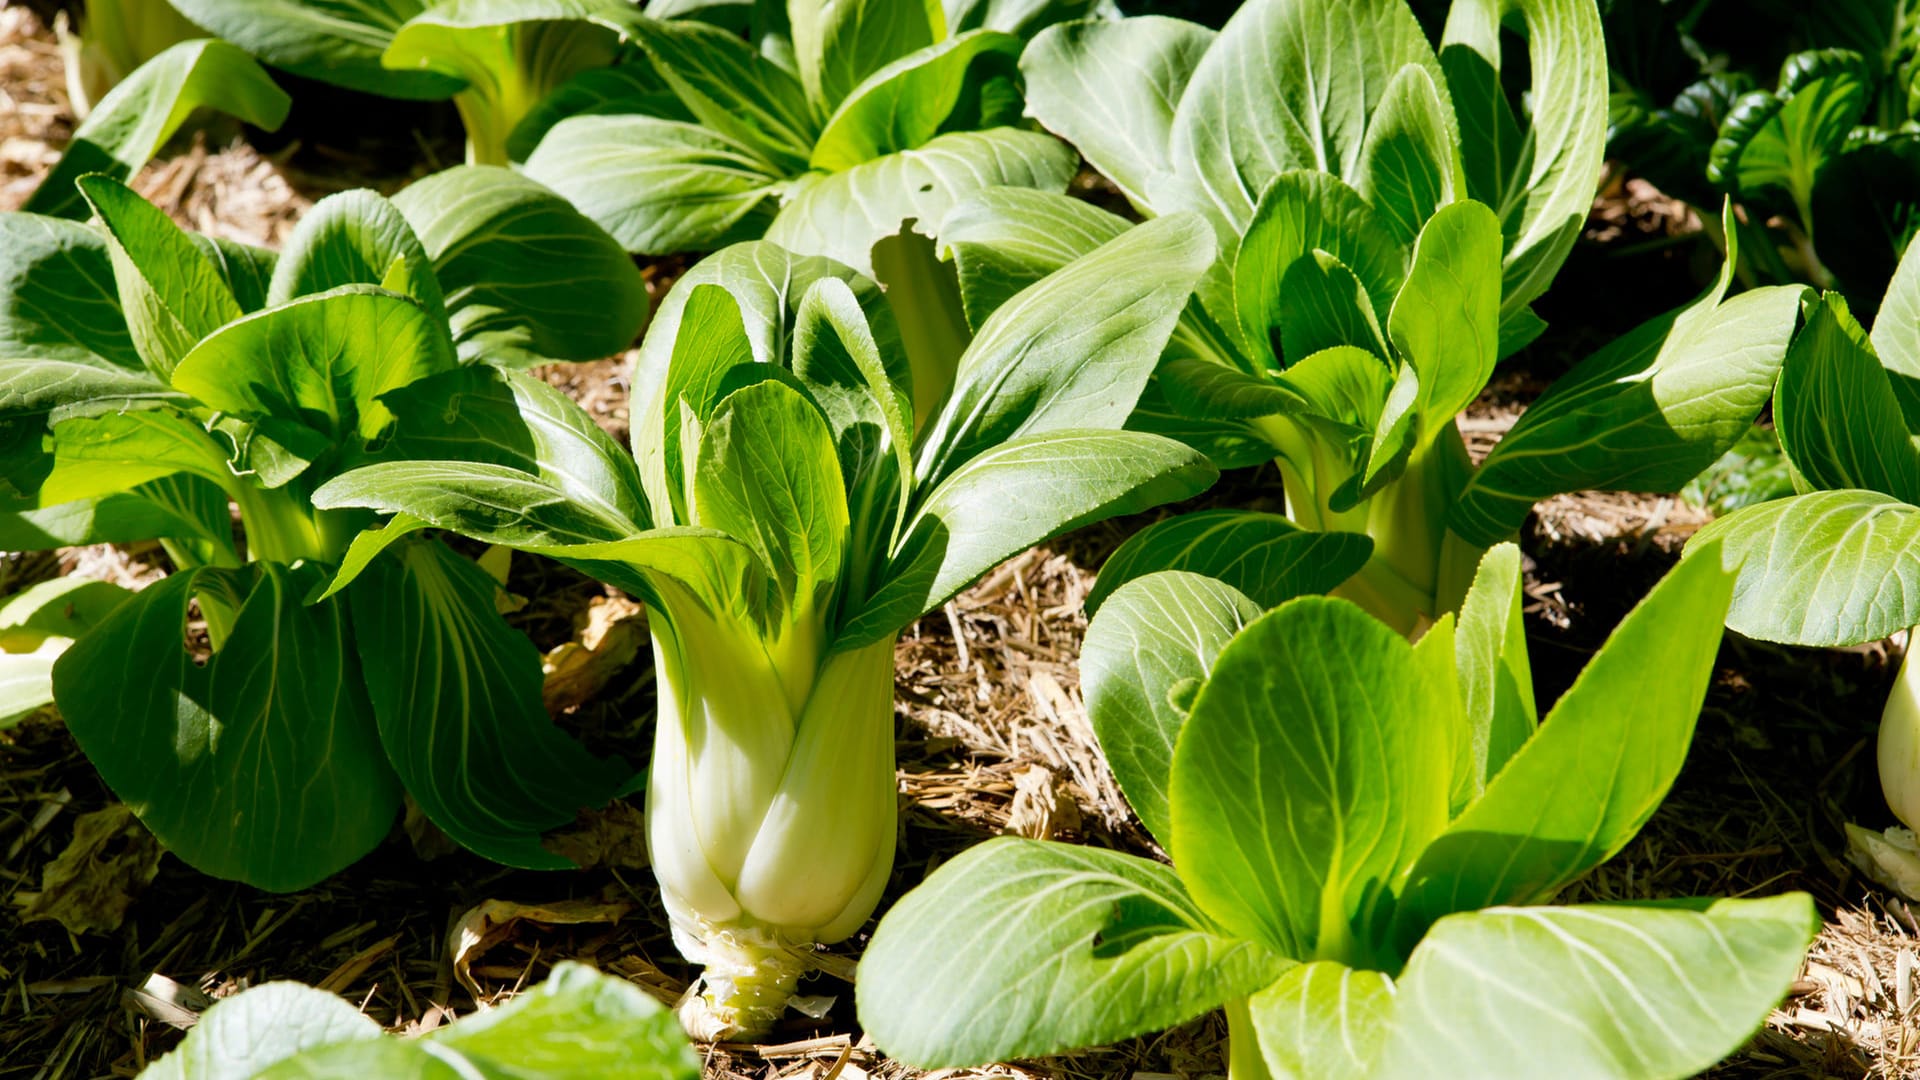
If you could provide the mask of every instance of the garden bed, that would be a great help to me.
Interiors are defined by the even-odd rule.
[[[172,1046],[204,1002],[273,979],[296,979],[342,995],[394,1030],[429,1030],[539,980],[558,960],[581,959],[672,1002],[693,974],[676,955],[646,862],[637,809],[594,815],[569,835],[592,869],[569,875],[508,871],[457,849],[428,825],[400,829],[370,857],[317,887],[280,896],[209,878],[162,854],[135,822],[113,823],[59,904],[94,906],[115,928],[77,935],[53,920],[23,921],[84,817],[108,810],[113,798],[57,720],[43,715],[0,737],[0,1078],[130,1076]],[[1812,892],[1827,923],[1792,994],[1748,1048],[1710,1075],[1734,1077],[1902,1076],[1920,1068],[1920,919],[1900,900],[1863,882],[1840,857],[1844,821],[1887,825],[1873,769],[1873,728],[1898,654],[1891,644],[1825,652],[1782,648],[1729,636],[1681,779],[1638,840],[1570,891],[1576,901]],[[1100,563],[1133,530],[1180,507],[1104,524],[1019,556],[903,635],[896,652],[896,745],[903,834],[889,901],[963,848],[1000,833],[1056,838],[1153,856],[1158,850],[1127,807],[1092,738],[1075,667],[1085,623],[1080,607]],[[1709,516],[1671,495],[1575,494],[1544,502],[1525,528],[1527,624],[1544,706],[1567,686],[1612,627],[1676,559],[1681,544]],[[1508,367],[1462,423],[1473,452],[1483,455],[1557,372],[1698,280],[1687,249],[1647,243],[1699,226],[1644,184],[1616,178],[1596,203],[1586,239],[1541,309],[1554,328]],[[303,210],[328,192],[365,184],[388,190],[460,153],[456,143],[355,147],[318,139],[253,143],[217,126],[187,137],[133,185],[179,221],[207,234],[277,246]],[[569,721],[598,750],[643,757],[652,715],[651,668],[637,624],[591,626],[590,609],[624,613],[616,593],[556,564],[519,557],[506,589],[529,602],[510,618],[546,650],[625,637],[640,647],[604,673],[607,690],[570,709]],[[711,1078],[921,1076],[880,1057],[855,1027],[849,981],[864,935],[827,950],[805,991],[834,999],[817,1021],[791,1012],[768,1044],[704,1047]],[[72,131],[52,34],[22,7],[0,9],[0,210],[18,206]],[[937,1074],[1072,1077],[1220,1073],[1226,1026],[1211,1017],[1154,1037],[1065,1057]],[[164,572],[159,550],[101,547],[0,560],[0,595],[59,574],[80,573],[137,586]],[[543,370],[619,439],[628,425],[623,362],[615,358]],[[1232,474],[1194,505],[1279,506],[1272,467]],[[656,302],[684,264],[666,260],[648,271]]]

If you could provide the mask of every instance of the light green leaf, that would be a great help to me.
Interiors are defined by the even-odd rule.
[[[1408,944],[1442,915],[1505,903],[1539,903],[1621,850],[1650,818],[1681,769],[1713,668],[1734,579],[1711,547],[1682,562],[1627,616],[1526,743],[1488,783],[1482,796],[1468,806],[1422,854],[1408,882],[1395,917],[1396,933]]]
[[[562,120],[589,116],[634,115],[690,122],[693,118],[650,64],[632,62],[582,71],[541,100],[515,127],[507,142],[509,157],[516,162],[526,162],[544,139]]]
[[[780,178],[754,151],[719,132],[693,124],[638,115],[572,117],[557,124],[526,160],[525,174],[551,187],[614,237],[627,251],[653,255],[710,250],[763,233],[772,219]]]
[[[503,166],[509,162],[508,138],[534,106],[578,72],[605,68],[619,56],[618,18],[634,6],[624,0],[437,0],[398,29],[381,57],[382,66],[399,71],[434,72],[464,81],[466,87],[454,97],[467,133],[469,163]]]
[[[1188,571],[1219,580],[1251,598],[1263,610],[1271,609],[1297,596],[1328,592],[1359,570],[1372,552],[1372,540],[1360,533],[1305,531],[1281,515],[1246,510],[1216,509],[1189,513],[1151,524],[1132,535],[1106,560],[1084,603],[1091,617],[1115,589],[1144,574],[1164,570]]]
[[[1213,931],[1169,867],[1115,851],[996,837],[945,863],[885,916],[864,955],[858,992],[860,1021],[889,1056],[926,1068],[983,1064],[1107,1043],[1178,1024],[1272,982],[1292,965],[1290,960]]]
[[[1266,316],[1278,320],[1278,340],[1270,333],[1252,338],[1277,349],[1277,357],[1298,361],[1322,351],[1348,345],[1384,357],[1390,355],[1377,311],[1361,280],[1343,262],[1323,251],[1314,251],[1307,257],[1296,259],[1279,280],[1277,313]]]
[[[189,235],[213,264],[234,295],[243,312],[251,313],[268,305],[267,297],[280,252],[219,237],[210,237],[193,232]]]
[[[1456,665],[1468,724],[1471,769],[1464,788],[1474,798],[1536,731],[1538,721],[1522,611],[1524,579],[1523,562],[1518,547],[1509,543],[1496,546],[1483,557],[1461,609],[1456,632]]]
[[[1751,506],[1714,521],[1694,536],[1688,547],[1722,541],[1729,562],[1741,565],[1726,625],[1740,633],[1765,640],[1813,646],[1835,646],[1868,643],[1920,622],[1920,508],[1876,492],[1844,490],[1813,493]]]
[[[1909,430],[1920,428],[1920,249],[1910,245],[1900,261],[1873,320],[1871,341],[1879,359],[1889,372]]]
[[[0,730],[53,702],[51,675],[54,660],[77,638],[104,620],[111,611],[132,594],[119,586],[70,574],[34,585],[0,602]]]
[[[107,229],[116,288],[134,346],[150,371],[169,379],[177,364],[195,344],[224,324],[241,316],[241,309],[224,279],[200,250],[165,214],[117,181],[105,176],[89,176],[79,183],[82,192]]]
[[[1076,146],[1094,167],[1113,181],[1138,209],[1149,205],[1150,192],[1172,175],[1170,144],[1175,110],[1198,63],[1217,37],[1212,30],[1184,20],[1155,16],[1139,16],[1116,21],[1093,20],[1052,26],[1034,37],[1021,57],[1029,113],[1051,131]]]
[[[936,0],[790,0],[787,7],[795,58],[806,95],[820,115],[828,114],[868,77],[890,63],[947,37],[943,14]]]
[[[631,345],[647,315],[648,300],[643,279],[619,245],[562,197],[508,168],[469,166],[445,170],[411,185],[393,199],[431,257],[462,360],[520,364],[544,360],[591,360],[617,353]]]
[[[1148,830],[1166,846],[1173,836],[1167,791],[1177,739],[1188,712],[1174,697],[1191,694],[1209,676],[1218,655],[1235,634],[1262,615],[1262,607],[1229,585],[1209,577],[1178,570],[1151,573],[1121,585],[1090,622],[1081,653],[1081,676],[1087,711],[1101,749],[1129,803]]]
[[[1246,338],[1258,348],[1274,344],[1274,331],[1281,328],[1289,297],[1281,284],[1295,264],[1321,250],[1351,270],[1365,288],[1373,311],[1387,311],[1406,274],[1404,255],[1366,201],[1336,176],[1314,171],[1289,171],[1278,176],[1262,195],[1238,247],[1233,274],[1236,309]],[[1304,358],[1304,353],[1284,358],[1291,363]]]
[[[1499,908],[1446,918],[1427,935],[1398,981],[1392,1028],[1371,1075],[1386,1080],[1432,1077],[1439,1061],[1450,1074],[1504,1080],[1541,1076],[1649,1080],[1680,1080],[1708,1068],[1744,1043],[1786,993],[1820,924],[1809,896],[1799,893],[1757,900],[1696,901],[1683,906],[1586,905],[1554,908]]]
[[[1022,43],[1011,35],[980,29],[924,45],[874,71],[848,93],[831,114],[812,151],[810,167],[829,172],[846,170],[889,154],[919,148],[939,133],[966,89],[969,69],[998,61],[1011,68]],[[831,4],[840,11],[880,8],[907,12],[916,5],[895,0]]]
[[[1862,489],[1880,492],[1910,503],[1920,502],[1920,452],[1909,433],[1892,380],[1900,377],[1882,366],[1865,334],[1838,293],[1828,293],[1812,308],[1807,323],[1788,349],[1774,398],[1775,424],[1781,447],[1800,476],[1814,489]]]
[[[232,537],[232,521],[226,493],[210,481],[187,474],[177,474],[136,486],[125,493],[61,503],[17,513],[0,513],[0,550],[28,551],[106,543],[129,544],[163,538],[191,544],[202,561],[237,566]]]
[[[381,454],[392,459],[463,461],[506,466],[545,479],[575,501],[599,509],[607,518],[644,524],[648,518],[635,467],[628,453],[564,392],[535,377],[483,367],[462,367],[389,391],[381,399],[397,418],[394,429]]]
[[[320,486],[312,496],[316,508],[362,507],[385,513],[405,513],[486,543],[526,549],[619,541],[641,530],[641,525],[574,497],[556,482],[509,466],[452,460],[380,462],[349,471]]]
[[[1427,68],[1410,63],[1397,72],[1369,123],[1352,186],[1377,212],[1379,219],[1393,230],[1402,245],[1411,246],[1434,211],[1464,196],[1464,167],[1441,92]]]
[[[819,408],[786,383],[771,378],[733,391],[718,406],[704,428],[694,465],[695,523],[738,538],[771,570],[783,596],[801,610],[809,610],[839,575],[848,543],[849,509],[833,437]]]
[[[400,790],[376,736],[371,706],[351,661],[353,648],[339,604],[303,605],[315,574],[260,562],[240,571],[203,570],[176,574],[138,593],[65,653],[53,668],[55,696],[68,727],[113,791],[174,854],[204,873],[279,892],[308,887],[356,860],[384,839],[400,806]],[[244,599],[224,646],[202,668],[182,646],[189,597],[208,587]]]
[[[396,72],[382,67],[381,56],[401,26],[431,5],[431,0],[167,0],[194,22],[265,62],[304,77],[386,97],[431,100],[447,98],[463,88],[463,81],[435,72]]]
[[[1553,494],[1583,490],[1675,491],[1721,456],[1743,435],[1769,397],[1787,350],[1805,290],[1798,287],[1761,287],[1722,301],[1728,279],[1724,271],[1721,282],[1688,307],[1653,319],[1601,349],[1559,379],[1517,422],[1475,473],[1449,517],[1449,526],[1470,543],[1493,544],[1516,532],[1535,502]]]
[[[882,358],[902,356],[898,329],[879,287],[843,265],[821,257],[798,256],[770,242],[749,242],[730,246],[694,265],[666,296],[651,323],[632,368],[633,446],[656,524],[686,523],[674,492],[682,482],[677,457],[669,461],[668,447],[678,447],[680,386],[669,386],[670,373],[687,364],[686,348],[712,351],[706,367],[724,368],[741,359],[785,365],[802,298],[815,282],[830,277],[846,281],[859,301]],[[732,302],[692,304],[704,286],[722,289]],[[739,355],[737,334],[745,333],[746,353]]]
[[[1435,724],[1425,723],[1424,682],[1406,640],[1346,601],[1307,597],[1293,601],[1246,628],[1221,654],[1192,708],[1174,756],[1171,787],[1172,855],[1197,903],[1226,929],[1291,957],[1374,963],[1376,929],[1398,882],[1426,844],[1446,826],[1453,740]]]
[[[484,1075],[545,1080],[597,1080],[614,1075],[630,1080],[698,1080],[702,1069],[674,1014],[628,980],[600,973],[581,963],[563,962],[555,966],[547,980],[506,1003],[431,1032],[425,1039],[477,1065]]]
[[[1225,237],[1244,233],[1260,196],[1281,173],[1313,168],[1349,180],[1357,175],[1368,123],[1396,74],[1409,63],[1427,68],[1437,87],[1446,85],[1431,47],[1404,0],[1363,0],[1338,7],[1308,0],[1271,0],[1242,6],[1198,64],[1176,109],[1169,146],[1174,172],[1162,189],[1149,192],[1156,212],[1190,208],[1208,213]]]
[[[265,300],[268,306],[279,306],[300,297],[321,293],[345,285],[383,285],[397,262],[404,268],[408,294],[420,302],[434,322],[445,321],[445,301],[430,258],[405,218],[393,204],[370,190],[354,190],[323,198],[303,216],[284,248],[284,255],[275,264]]]
[[[1491,378],[1498,355],[1500,227],[1489,209],[1475,202],[1460,202],[1435,211],[1420,234],[1406,281],[1394,301],[1387,329],[1398,354],[1419,376],[1418,394],[1414,407],[1421,446],[1430,445],[1476,397]]]
[[[270,982],[214,1003],[190,1030],[180,1046],[140,1073],[142,1080],[253,1080],[273,1064],[321,1047],[382,1039],[381,1025],[336,995],[293,982]]]
[[[1357,969],[1327,961],[1315,961],[1288,970],[1277,982],[1249,999],[1250,1016],[1261,1054],[1274,1080],[1367,1080],[1370,1066],[1379,1053],[1394,1007],[1394,981],[1382,972]]]
[[[138,370],[142,364],[122,315],[106,237],[93,228],[57,218],[21,213],[0,213],[0,357],[57,360],[78,363],[100,360],[120,368]],[[0,411],[12,412],[11,399],[0,390]]]
[[[580,809],[604,804],[632,777],[632,769],[617,759],[598,759],[553,723],[542,704],[541,656],[530,640],[506,624],[494,608],[498,585],[484,570],[437,542],[410,542],[391,549],[393,557],[373,560],[347,594],[359,658],[383,745],[406,790],[432,822],[458,843],[494,861],[525,868],[568,869],[572,863],[540,846],[540,833],[572,822]]]
[[[921,233],[930,233],[957,200],[973,192],[1001,185],[1028,187],[1055,192],[1064,191],[1077,165],[1072,149],[1044,134],[1012,128],[994,128],[981,131],[958,131],[940,135],[919,146],[831,174],[810,174],[797,183],[766,234],[767,239],[800,254],[825,255],[870,275],[873,244],[900,231],[904,222],[915,221]]]
[[[969,458],[923,497],[887,567],[884,583],[855,613],[841,632],[840,647],[849,648],[879,640],[938,606],[1004,560],[1026,548],[1086,524],[1189,497],[1211,485],[1219,472],[1194,450],[1159,436],[1110,430],[1049,430],[1008,439]]]
[[[686,108],[700,124],[752,149],[778,171],[789,174],[804,171],[820,127],[800,80],[783,67],[757,54],[743,38],[715,27],[688,21],[665,21],[638,15],[627,18],[629,29]]]
[[[1451,5],[1442,39],[1441,58],[1465,164],[1466,194],[1497,211],[1506,240],[1501,315],[1506,319],[1547,290],[1587,219],[1605,154],[1609,104],[1606,48],[1597,6],[1587,0],[1462,0]],[[1502,27],[1516,21],[1523,25],[1530,70],[1525,106],[1531,127],[1521,132],[1506,91],[1512,77],[1502,78]]]
[[[180,361],[173,383],[211,408],[255,419],[262,432],[293,450],[302,447],[291,428],[304,428],[323,437],[327,446],[338,446],[355,437],[367,441],[382,433],[393,417],[378,396],[457,364],[442,326],[414,299],[369,286],[350,285],[241,318],[205,339]]]
[[[1212,261],[1214,246],[1203,222],[1193,216],[1175,215],[1136,227],[1016,295],[989,318],[962,357],[953,390],[944,407],[923,433],[916,466],[921,484],[935,484],[982,451],[1012,439],[1064,428],[1120,427],[1144,387],[1202,270]]]
[[[51,428],[54,444],[54,466],[38,490],[42,506],[125,492],[142,484],[183,471],[229,488],[235,483],[221,445],[194,420],[170,408],[145,408],[76,416],[55,423]]]
[[[1121,234],[1131,225],[1123,219],[1072,196],[1020,187],[996,187],[978,191],[957,202],[938,225],[940,257],[954,263],[968,323],[977,332],[987,317],[1024,288]]]
[[[278,128],[287,115],[291,100],[245,52],[223,41],[200,40],[177,43],[142,65],[97,103],[73,134],[64,154],[21,209],[30,213],[77,219],[87,217],[87,204],[74,185],[81,177],[96,173],[127,180],[153,158],[196,109],[210,105],[268,131]]]

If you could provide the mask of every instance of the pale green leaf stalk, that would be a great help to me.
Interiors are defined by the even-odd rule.
[[[180,14],[167,0],[86,0],[79,13],[77,27],[64,18],[55,27],[63,58],[68,95],[76,117],[84,120],[96,103],[137,68],[175,43],[208,36],[205,31]]]
[[[1197,452],[1165,437],[1120,430],[1214,248],[1209,227],[1194,215],[1168,215],[1097,248],[1006,300],[958,355],[954,381],[915,436],[910,364],[889,307],[872,282],[825,258],[800,256],[761,240],[724,249],[692,268],[663,302],[635,363],[634,459],[610,455],[583,414],[571,422],[584,436],[552,444],[563,470],[500,458],[493,442],[439,438],[422,459],[378,463],[337,478],[315,495],[321,506],[370,508],[406,516],[359,542],[371,550],[413,520],[563,559],[631,591],[648,605],[660,702],[647,796],[649,847],[677,946],[706,972],[680,1012],[688,1030],[707,1040],[762,1037],[795,995],[815,948],[851,937],[870,917],[891,871],[896,833],[892,648],[901,630],[1008,557],[1067,529],[1195,494],[1218,474]]]

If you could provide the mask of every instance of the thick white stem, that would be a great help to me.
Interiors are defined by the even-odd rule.
[[[1920,819],[1920,668],[1914,664],[1915,643],[1910,637],[1908,649],[1884,708],[1877,742],[1877,763],[1884,797],[1897,818],[1911,830]]]

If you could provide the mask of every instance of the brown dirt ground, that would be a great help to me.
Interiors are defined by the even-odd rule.
[[[277,896],[202,877],[166,855],[118,930],[80,935],[19,917],[81,817],[113,801],[54,717],[36,718],[0,739],[0,1079],[130,1076],[170,1046],[204,1001],[271,979],[295,978],[339,992],[397,1031],[430,1028],[536,980],[558,959],[585,959],[670,999],[691,975],[674,955],[647,872],[621,863],[563,876],[507,871],[454,851],[427,830],[402,831],[363,862],[312,890]],[[1920,1076],[1920,1025],[1912,1020],[1920,922],[1902,901],[1863,882],[1837,857],[1842,821],[1889,824],[1872,773],[1871,735],[1897,649],[1789,650],[1728,637],[1688,763],[1672,795],[1634,845],[1573,890],[1572,900],[1811,890],[1829,919],[1792,994],[1747,1049],[1709,1075],[1727,1077]],[[903,837],[892,896],[970,843],[1009,831],[1152,853],[1090,737],[1075,668],[1091,571],[1142,519],[1110,523],[1015,558],[901,639],[896,701]],[[1544,704],[1564,688],[1611,627],[1664,570],[1706,515],[1669,496],[1578,495],[1543,503],[1527,527],[1529,625]],[[1697,285],[1705,264],[1682,208],[1631,178],[1615,177],[1596,205],[1589,236],[1542,312],[1575,328],[1550,334],[1489,388],[1464,425],[1482,455],[1558,369],[1623,327],[1650,313],[1615,283],[1628,278]],[[191,135],[137,184],[186,225],[257,243],[277,243],[304,207],[350,178],[390,189],[448,154],[429,138],[415,164],[394,166],[395,152],[280,141],[270,154],[218,126]],[[24,8],[0,6],[0,208],[22,201],[72,130],[52,37]],[[825,954],[813,990],[839,999],[823,1021],[792,1017],[771,1045],[706,1047],[710,1078],[917,1077],[856,1037],[847,982],[860,939]],[[1158,1036],[1044,1061],[927,1075],[1084,1078],[1220,1072],[1224,1025],[1211,1017]],[[607,590],[550,563],[517,559],[508,590],[531,601],[513,617],[545,649],[577,639],[585,610]],[[618,672],[601,694],[560,714],[599,747],[634,752],[651,721],[651,674],[643,657]],[[105,549],[0,556],[0,594],[58,573],[85,572],[141,585],[165,572],[158,552]],[[627,424],[623,357],[544,370],[620,436]],[[550,909],[510,924],[464,961],[473,986],[462,985],[447,938],[463,917],[488,900]],[[1258,470],[1230,477],[1200,502],[1240,505],[1277,500],[1271,476]],[[637,813],[587,823],[604,850],[635,841]],[[648,271],[662,289],[678,269],[669,262]],[[108,849],[109,859],[139,848],[137,833]]]

